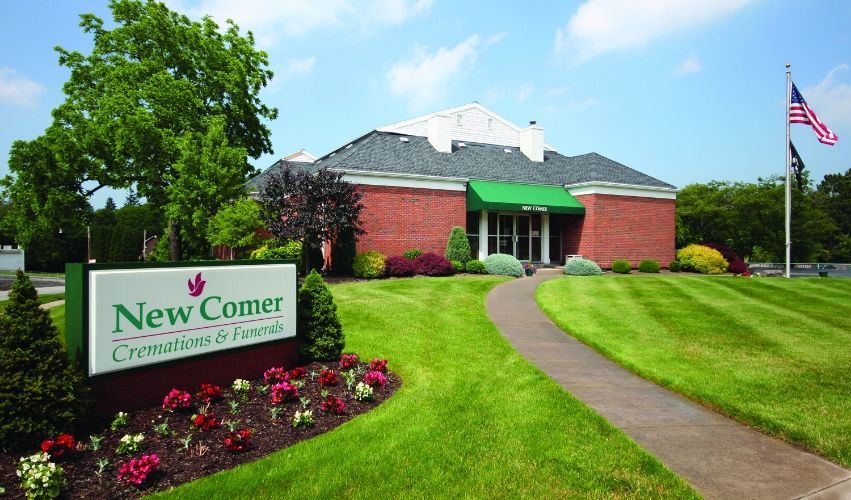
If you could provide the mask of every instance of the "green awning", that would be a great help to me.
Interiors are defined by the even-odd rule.
[[[585,207],[566,190],[560,186],[526,184],[470,180],[468,184],[466,202],[468,211],[490,210],[499,211],[568,214],[585,214]]]

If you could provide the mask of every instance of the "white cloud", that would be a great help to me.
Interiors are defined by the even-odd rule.
[[[18,73],[15,69],[7,67],[0,67],[0,102],[25,107],[34,106],[38,96],[44,92],[45,88],[39,83],[25,76]]]
[[[568,111],[582,111],[596,106],[600,104],[599,100],[593,97],[585,97],[587,98],[576,100],[571,100],[561,103],[550,103],[544,107],[544,112],[549,113],[558,113]]]
[[[534,90],[534,85],[526,83],[519,88],[515,94],[515,98],[518,103],[522,103],[526,102]]]
[[[430,54],[425,47],[418,45],[414,50],[412,57],[398,61],[389,70],[386,75],[393,94],[407,98],[415,109],[426,108],[440,101],[445,95],[448,88],[454,79],[460,78],[475,62],[479,51],[480,37],[475,34],[451,48],[442,47]]]
[[[673,32],[684,30],[716,19],[740,9],[753,0],[588,0],[581,5],[563,28],[557,31],[554,46],[555,53],[561,57],[567,57],[581,63],[608,52],[643,46],[655,39]]]
[[[692,55],[678,63],[673,69],[673,73],[678,76],[684,76],[702,71],[703,67],[701,62],[697,56]]]
[[[312,71],[316,61],[316,56],[309,56],[311,57],[299,58],[294,57],[288,59],[286,66],[283,69],[276,72],[276,77],[279,76],[281,80],[286,80],[291,78],[304,76],[308,74]]]
[[[821,120],[835,131],[837,126],[851,125],[851,83],[841,83],[834,81],[836,76],[841,73],[847,76],[849,68],[848,64],[841,64],[830,70],[822,81],[812,87],[803,88],[801,91],[807,101],[816,112]]]
[[[258,45],[265,48],[273,47],[282,36],[296,37],[320,28],[351,27],[365,31],[387,25],[398,25],[429,10],[434,0],[322,0],[321,2],[309,0],[165,0],[169,6],[194,18],[209,15],[221,25],[228,19],[232,19],[244,30],[251,30],[255,35]]]
[[[560,98],[567,94],[569,88],[566,86],[559,86],[557,87],[549,88],[546,92],[546,96],[549,97]]]

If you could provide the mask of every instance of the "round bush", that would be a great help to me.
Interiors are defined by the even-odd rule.
[[[683,270],[696,272],[704,274],[721,274],[727,271],[728,263],[719,251],[702,245],[691,244],[677,252],[677,259],[680,263]]]
[[[412,261],[418,257],[423,254],[423,251],[419,249],[415,248],[411,249],[410,249],[403,252],[403,257],[407,259]]]
[[[600,267],[593,261],[584,259],[575,258],[567,261],[564,267],[563,272],[564,274],[576,276],[595,276],[602,275],[603,273]]]
[[[385,272],[386,276],[401,277],[413,276],[415,273],[414,263],[410,260],[402,256],[392,256],[386,259]]]
[[[661,266],[658,260],[647,259],[640,262],[638,268],[639,272],[646,273],[659,273],[661,269]]]
[[[674,260],[670,262],[668,267],[669,271],[674,272],[680,272],[681,270],[681,266],[679,261],[675,260]]]
[[[460,261],[455,260],[451,260],[450,262],[452,266],[454,272],[458,273],[459,272],[463,272],[464,270],[464,264]]]
[[[514,256],[500,253],[488,255],[484,261],[485,268],[488,274],[514,276],[519,277],[525,275],[524,269],[521,263]]]
[[[443,276],[452,274],[452,265],[449,260],[442,256],[432,252],[428,252],[421,255],[414,260],[413,263],[416,273],[427,276]]]
[[[457,226],[452,228],[447,244],[445,252],[445,257],[451,261],[460,261],[461,263],[465,263],[471,259],[471,250],[468,237],[467,238],[466,231],[462,228]]]
[[[629,274],[632,269],[631,263],[624,259],[618,259],[613,262],[612,267],[612,271],[616,273],[625,274]]]
[[[291,259],[298,260],[300,257],[302,249],[302,243],[298,241],[287,241],[284,245],[278,246],[263,246],[252,252],[250,256],[251,259],[264,260],[270,260]]]
[[[479,260],[475,259],[467,262],[465,266],[466,273],[477,274],[485,274],[487,271],[484,263]]]
[[[741,260],[737,254],[733,249],[726,245],[718,243],[708,242],[710,243],[703,243],[703,247],[704,246],[717,250],[721,253],[725,260],[726,260],[730,263]]]
[[[377,251],[368,251],[370,252],[361,253],[356,256],[353,265],[353,273],[355,277],[371,279],[380,277],[384,274],[386,261],[385,255]]]
[[[736,260],[734,261],[730,261],[728,267],[729,272],[736,274],[740,274],[748,272],[748,264],[741,260]]]

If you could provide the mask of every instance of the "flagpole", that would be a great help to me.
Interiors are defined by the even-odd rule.
[[[785,198],[785,277],[790,279],[791,273],[791,178],[790,123],[791,101],[791,90],[792,86],[790,64],[786,62],[786,82],[787,86],[786,93],[786,175]]]

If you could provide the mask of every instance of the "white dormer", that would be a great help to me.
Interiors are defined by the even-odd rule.
[[[316,163],[317,157],[303,149],[301,149],[293,153],[282,158],[282,161],[286,161],[300,163]]]
[[[448,121],[450,137],[452,141],[460,141],[517,147],[521,147],[521,128],[498,115],[478,103],[474,102],[467,104],[436,112],[380,127],[378,131],[425,137],[429,137],[429,123],[433,117],[441,115],[451,117]],[[555,151],[554,148],[544,143],[542,148],[547,151]]]

